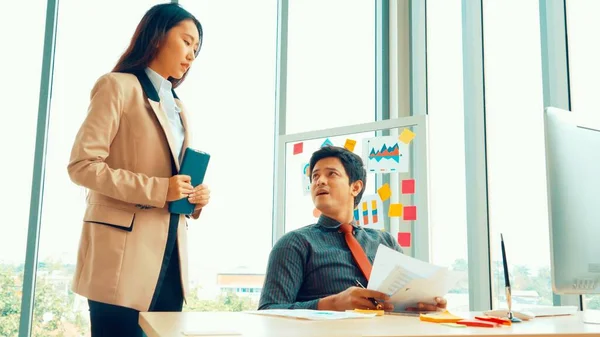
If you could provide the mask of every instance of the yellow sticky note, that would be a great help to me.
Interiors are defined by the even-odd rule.
[[[347,139],[345,143],[344,148],[345,148],[350,151],[354,151],[355,145],[356,145],[356,141],[351,139]]]
[[[378,193],[382,201],[385,201],[390,198],[391,194],[391,191],[390,187],[388,183],[386,183],[378,189]]]
[[[388,214],[389,217],[401,217],[403,212],[403,205],[399,203],[395,203],[397,204],[390,204]]]
[[[415,135],[415,133],[414,133],[408,129],[405,128],[402,132],[399,137],[399,140],[406,144],[408,144],[414,139]]]
[[[379,310],[361,309],[354,309],[353,311],[358,313],[369,314],[374,314],[377,316],[383,316],[384,314],[384,310]]]
[[[428,314],[420,314],[420,320],[423,321],[438,323],[455,323],[459,321],[463,320],[463,318],[452,314],[446,310],[439,312],[435,312]]]

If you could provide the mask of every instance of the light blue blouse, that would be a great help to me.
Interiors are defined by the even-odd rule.
[[[175,101],[172,91],[172,83],[150,68],[149,67],[145,69],[146,73],[157,91],[160,99],[160,103],[167,116],[175,143],[175,148],[177,152],[175,154],[179,161],[181,159],[181,153],[185,136],[184,130],[180,116],[181,111]]]

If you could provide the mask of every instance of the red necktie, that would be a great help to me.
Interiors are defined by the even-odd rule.
[[[341,232],[345,234],[345,237],[347,244],[351,251],[355,261],[358,265],[368,282],[370,276],[372,267],[370,262],[362,247],[353,235],[353,226],[349,224],[341,224],[340,227]]]

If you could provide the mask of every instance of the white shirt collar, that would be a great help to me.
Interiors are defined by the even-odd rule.
[[[145,69],[146,73],[153,84],[153,85],[159,94],[160,94],[161,90],[165,90],[170,93],[171,92],[172,86],[171,82],[167,80],[155,71],[148,67]]]
[[[174,112],[180,113],[181,109],[175,103],[173,94],[172,89],[172,83],[163,77],[151,68],[147,67],[145,71],[153,85],[159,96],[161,100],[165,99],[167,101],[162,103],[173,106]]]

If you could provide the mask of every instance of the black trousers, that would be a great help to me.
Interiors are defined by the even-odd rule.
[[[139,312],[135,309],[88,300],[90,313],[91,333],[91,337],[141,337],[145,336],[138,323],[139,316]],[[164,274],[161,271],[162,278],[159,277],[158,285],[149,311],[168,311],[181,312],[183,305],[183,294],[180,275],[180,265],[177,245],[173,236],[173,244],[167,246],[171,246],[172,250],[167,250],[165,253],[166,264],[163,264]]]

